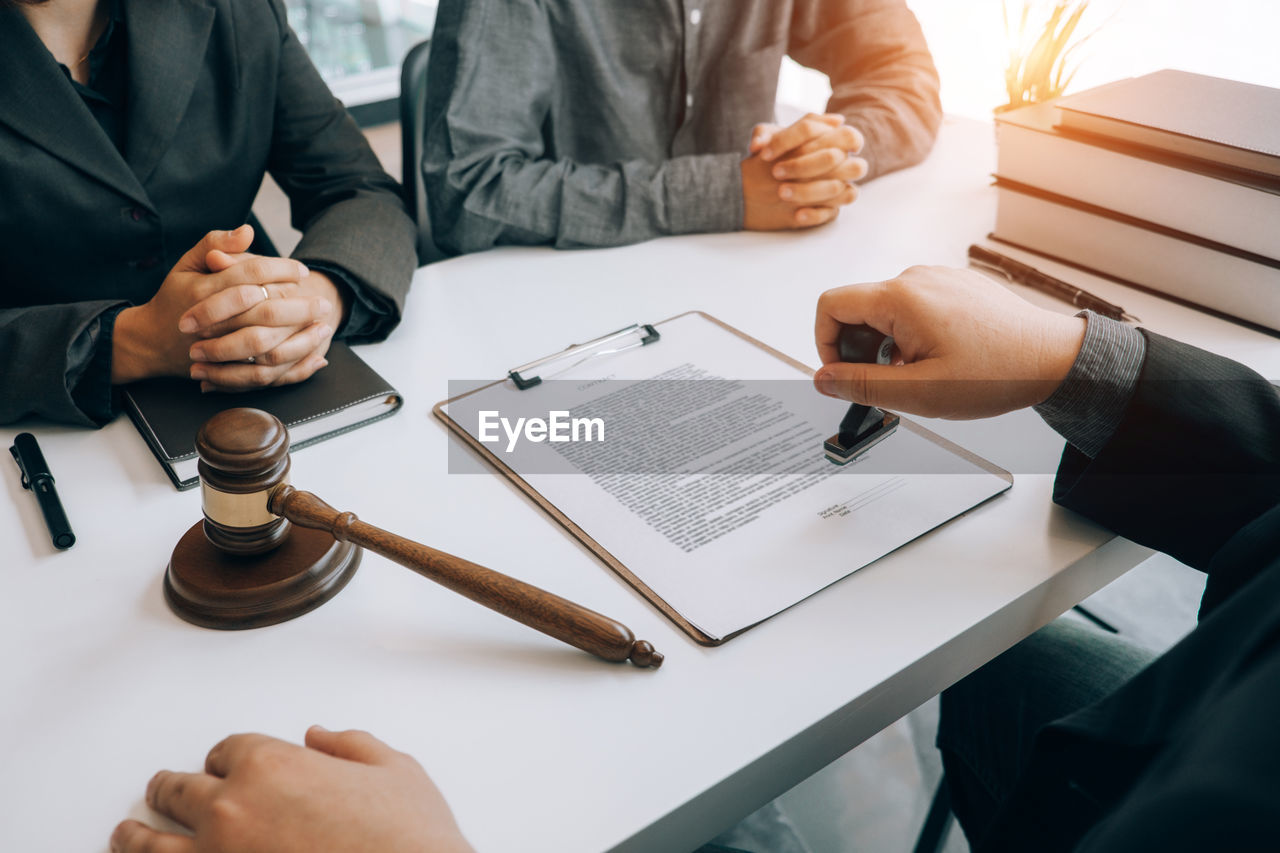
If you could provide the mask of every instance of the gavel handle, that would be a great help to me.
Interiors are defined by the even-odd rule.
[[[624,625],[587,608],[509,576],[396,535],[361,521],[351,512],[339,512],[314,495],[286,484],[275,487],[268,500],[269,511],[299,526],[326,531],[340,541],[348,541],[394,561],[478,603],[541,632],[606,660],[618,662],[630,659],[637,667],[660,667],[664,657],[646,641],[636,641],[633,633]]]

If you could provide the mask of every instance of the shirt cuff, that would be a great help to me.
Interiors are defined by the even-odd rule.
[[[1145,337],[1135,328],[1088,310],[1076,315],[1086,317],[1087,327],[1081,350],[1064,381],[1045,402],[1033,407],[1045,422],[1072,445],[1090,458],[1095,457],[1118,427],[1134,391],[1145,359],[1146,349]]]
[[[664,169],[664,190],[669,234],[724,232],[742,230],[744,213],[741,168],[742,155],[735,152],[677,157],[668,161]]]
[[[88,417],[98,424],[104,424],[113,418],[116,412],[113,387],[111,382],[114,326],[117,316],[129,305],[122,303],[108,309],[88,324],[68,347],[66,381],[73,403]]]
[[[340,267],[326,262],[297,258],[309,268],[329,276],[342,293],[348,308],[346,316],[334,335],[334,339],[364,339],[375,334],[379,326],[392,314],[378,298],[359,285],[352,276]]]

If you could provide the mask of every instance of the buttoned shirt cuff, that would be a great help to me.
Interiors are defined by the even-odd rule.
[[[666,161],[664,172],[664,189],[668,231],[673,234],[739,231],[743,225],[744,208],[741,173],[742,154],[730,152],[717,154],[682,156]]]
[[[1086,317],[1087,327],[1082,347],[1065,380],[1045,402],[1034,407],[1036,412],[1069,443],[1090,458],[1095,457],[1116,430],[1132,397],[1145,359],[1146,343],[1142,334],[1135,328],[1089,311],[1076,315]]]
[[[347,305],[347,313],[342,323],[336,331],[334,337],[341,340],[350,339],[362,340],[375,335],[379,327],[392,313],[384,304],[378,301],[378,297],[359,285],[353,277],[339,266],[329,263],[298,258],[310,268],[328,275],[339,289]]]
[[[96,423],[103,424],[112,419],[116,412],[114,390],[111,382],[114,326],[117,316],[128,307],[128,303],[120,303],[109,308],[88,324],[68,347],[66,382],[73,402],[85,415]]]

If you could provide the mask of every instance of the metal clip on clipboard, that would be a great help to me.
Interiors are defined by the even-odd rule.
[[[624,328],[584,343],[572,345],[563,351],[533,361],[510,370],[508,376],[519,390],[526,390],[541,383],[543,374],[548,366],[561,363],[571,359],[578,359],[563,366],[557,372],[563,372],[589,359],[612,354],[653,343],[662,337],[652,324],[633,324]]]

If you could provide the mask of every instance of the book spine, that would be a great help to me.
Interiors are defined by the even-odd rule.
[[[1125,282],[1267,328],[1280,330],[1280,266],[1178,237],[1159,227],[1107,215],[1072,204],[1070,200],[1029,193],[1013,187],[999,186],[995,238]]]
[[[1269,258],[1280,259],[1280,237],[1275,223],[1280,223],[1280,192],[1210,175],[1129,154],[1062,135],[1001,123],[998,127],[998,179],[1019,183]]]

